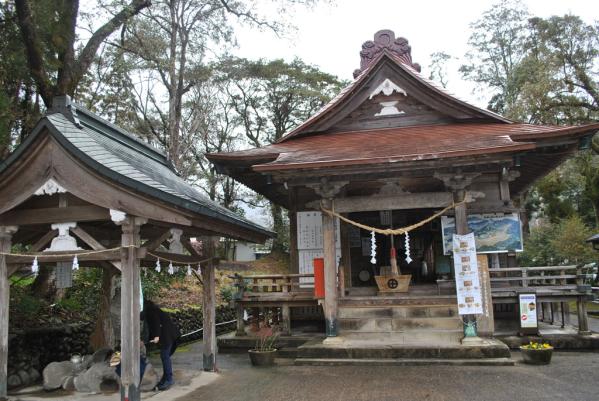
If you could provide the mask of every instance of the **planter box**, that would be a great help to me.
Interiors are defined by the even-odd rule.
[[[250,360],[253,366],[263,367],[272,366],[274,365],[274,360],[277,352],[276,348],[275,350],[265,351],[252,350],[248,350]]]
[[[545,349],[539,349],[539,350],[524,348],[521,346],[520,348],[522,355],[524,363],[536,365],[548,365],[551,361],[553,351],[553,347]]]
[[[408,292],[411,279],[411,275],[383,275],[379,276],[374,276],[380,293],[394,293],[401,292],[403,293]]]

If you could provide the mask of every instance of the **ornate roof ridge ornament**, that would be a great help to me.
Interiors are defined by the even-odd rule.
[[[390,30],[380,30],[374,34],[374,40],[369,40],[363,43],[360,53],[361,60],[360,64],[360,68],[355,70],[353,74],[355,79],[376,59],[378,55],[384,51],[388,52],[400,59],[403,63],[413,68],[420,73],[422,67],[417,63],[412,63],[411,48],[407,39],[402,37],[395,38],[395,33]]]

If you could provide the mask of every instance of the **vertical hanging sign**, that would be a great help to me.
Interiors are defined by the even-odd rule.
[[[474,234],[470,233],[465,235],[453,235],[453,252],[456,286],[458,302],[459,315],[478,314],[483,314],[482,295],[478,271],[478,267]]]

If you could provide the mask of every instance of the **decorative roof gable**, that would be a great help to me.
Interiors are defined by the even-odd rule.
[[[512,123],[503,117],[487,110],[479,108],[459,99],[440,86],[420,74],[420,66],[412,62],[410,46],[405,38],[395,38],[393,31],[383,30],[376,33],[373,41],[364,42],[360,53],[361,61],[360,68],[354,72],[356,80],[343,90],[320,110],[277,142],[283,142],[301,135],[336,132],[350,129],[355,131],[375,129],[462,122],[487,122]]]

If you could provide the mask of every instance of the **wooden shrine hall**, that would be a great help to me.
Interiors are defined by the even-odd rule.
[[[244,288],[238,304],[246,308],[281,305],[285,322],[289,325],[290,308],[318,304],[310,289],[314,258],[324,258],[325,297],[319,303],[323,307],[327,336],[345,339],[361,336],[383,337],[388,341],[395,336],[405,343],[417,338],[428,338],[433,345],[442,334],[459,342],[462,334],[462,321],[458,316],[451,246],[451,233],[466,234],[474,230],[476,237],[483,313],[476,316],[479,336],[491,337],[494,332],[493,302],[516,303],[518,288],[535,286],[541,301],[560,302],[566,299],[579,299],[584,295],[576,290],[576,266],[556,267],[547,280],[540,279],[537,271],[523,271],[515,265],[515,253],[522,250],[521,200],[529,187],[578,150],[588,145],[590,137],[599,130],[599,124],[580,126],[541,126],[515,122],[461,100],[421,74],[419,65],[413,62],[408,41],[385,29],[362,45],[360,67],[354,73],[355,80],[315,114],[272,145],[240,151],[207,155],[219,170],[289,210],[291,233],[291,275],[283,277],[265,276],[246,277],[239,285]],[[369,228],[390,229],[415,226],[408,235],[382,235]],[[245,332],[240,321],[237,334]]]
[[[15,151],[0,164],[0,399],[6,398],[8,338],[9,277],[20,269],[29,269],[33,262],[43,268],[56,265],[57,270],[65,266],[69,275],[75,255],[79,265],[112,269],[121,274],[121,350],[122,354],[121,399],[139,400],[140,324],[140,266],[154,267],[158,258],[182,266],[193,265],[194,270],[201,261],[204,287],[204,352],[203,361],[205,370],[214,370],[216,351],[215,324],[215,282],[213,256],[209,238],[229,237],[254,242],[263,242],[273,234],[209,200],[182,180],[162,153],[94,114],[72,103],[68,97],[56,97],[52,107]],[[198,253],[189,243],[192,237],[203,237],[202,255]],[[17,244],[28,252],[11,254],[11,246]]]

